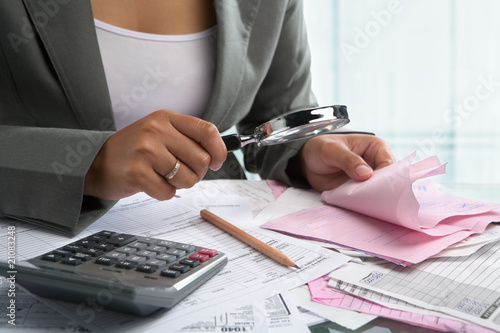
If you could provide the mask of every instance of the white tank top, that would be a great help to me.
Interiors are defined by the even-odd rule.
[[[120,129],[149,114],[160,109],[166,109],[180,113],[200,117],[204,114],[210,98],[215,77],[216,61],[216,26],[198,33],[182,35],[163,35],[144,33],[125,29],[95,20],[99,45],[104,67],[117,128]]]

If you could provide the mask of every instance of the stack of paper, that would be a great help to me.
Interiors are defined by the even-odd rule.
[[[348,257],[327,250],[319,246],[313,247],[308,243],[301,240],[290,240],[286,237],[251,225],[253,213],[262,209],[274,196],[265,182],[251,182],[222,180],[202,182],[194,188],[179,191],[177,197],[168,201],[156,201],[142,192],[121,200],[105,215],[74,239],[37,226],[0,218],[0,231],[14,226],[16,231],[16,265],[25,265],[24,261],[102,230],[107,230],[196,244],[220,250],[228,255],[229,262],[217,275],[205,283],[170,310],[161,310],[148,317],[138,317],[106,310],[98,303],[89,305],[42,299],[49,306],[68,318],[72,324],[78,324],[93,332],[178,332],[182,333],[244,331],[285,333],[306,331],[307,327],[300,315],[287,296],[287,290],[295,288],[330,272],[348,261]],[[301,269],[291,268],[278,263],[201,218],[200,209],[208,209],[232,222],[260,240],[278,249],[294,261]],[[7,261],[9,233],[5,232],[0,235],[0,260]],[[4,292],[4,297],[0,297],[0,306],[6,309],[12,297],[6,297],[10,283],[0,279],[0,291]],[[47,318],[36,319],[51,332],[68,331],[68,327],[48,327],[52,325],[59,325],[60,321],[52,323]],[[12,326],[5,321],[0,323],[1,332]],[[20,318],[27,318],[30,314],[17,309]],[[19,328],[22,324],[20,319],[15,329]],[[25,326],[20,328],[27,330],[33,326]]]
[[[365,182],[350,181],[337,189],[317,195],[311,192],[289,189],[257,216],[264,222],[262,227],[299,237],[323,242],[323,246],[333,248],[356,259],[325,276],[308,283],[311,300],[322,305],[383,317],[440,331],[483,333],[500,331],[500,283],[497,278],[500,270],[500,225],[492,223],[500,221],[500,204],[485,202],[445,195],[436,183],[416,181],[446,172],[435,156],[412,165],[413,155],[386,168],[376,171],[371,179]]]
[[[313,281],[308,284],[312,300],[320,304],[326,305],[337,308],[346,309],[354,311],[383,317],[406,323],[439,331],[450,332],[485,333],[496,332],[495,330],[491,330],[473,323],[469,323],[452,317],[443,313],[416,306],[403,300],[380,293],[362,288],[363,293],[359,293],[361,297],[351,293],[340,291],[343,289],[353,289],[354,285],[343,283],[326,276]],[[335,288],[339,284],[339,289]]]
[[[321,194],[311,190],[286,188],[274,182],[205,181],[190,189],[179,191],[179,196],[168,202],[159,202],[142,194],[123,199],[108,213],[82,233],[80,237],[102,229],[111,229],[122,232],[200,242],[221,250],[230,256],[230,261],[225,269],[170,311],[161,311],[147,318],[136,318],[110,311],[92,312],[92,320],[82,314],[81,304],[71,304],[44,299],[43,301],[76,323],[95,331],[169,331],[187,333],[238,330],[279,333],[302,332],[307,330],[303,317],[296,310],[296,305],[353,330],[379,316],[444,331],[469,332],[487,332],[500,329],[500,283],[497,278],[500,267],[500,226],[490,222],[499,220],[499,205],[446,196],[432,183],[413,182],[419,179],[444,172],[444,167],[434,158],[412,165],[410,157],[376,173],[370,181],[362,183],[350,182],[337,190]],[[300,266],[300,270],[282,266],[236,240],[200,218],[200,208],[208,208],[265,242],[281,250]],[[72,241],[66,237],[16,221],[0,220],[0,229],[15,225],[18,236],[16,240],[18,262]],[[306,242],[260,229],[264,222],[269,228],[315,240]],[[0,250],[7,254],[6,235],[0,236]],[[321,247],[336,248],[347,257]],[[368,208],[375,209],[377,216],[370,216]],[[6,304],[7,298],[0,298],[0,304]]]
[[[500,282],[498,278],[500,269],[500,242],[493,242],[483,247],[470,256],[459,258],[436,258],[427,260],[421,264],[405,267],[389,263],[381,264],[362,264],[350,263],[332,272],[328,284],[337,289],[389,307],[424,314],[431,311],[438,317],[451,316],[457,320],[462,321],[465,328],[466,322],[482,326],[483,328],[473,330],[472,326],[459,330],[452,329],[456,332],[490,332],[483,327],[496,331],[500,331]]]
[[[434,157],[412,165],[413,155],[374,173],[372,178],[364,182],[350,181],[336,189],[321,194],[324,204],[293,212],[265,223],[262,227],[298,236],[337,244],[368,253],[404,266],[421,262],[439,253],[452,245],[465,239],[473,234],[482,233],[491,222],[500,221],[500,204],[479,202],[474,200],[445,195],[433,186],[412,186],[416,180],[444,173],[445,167]],[[287,192],[277,200],[289,200],[289,196],[283,199]]]

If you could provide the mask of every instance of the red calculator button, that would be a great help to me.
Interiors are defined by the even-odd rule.
[[[205,254],[211,256],[209,257],[213,257],[217,255],[218,254],[217,250],[205,248],[202,249],[198,251],[201,254]]]
[[[204,262],[208,260],[209,260],[209,255],[197,253],[194,253],[190,255],[189,258],[194,260],[198,260],[203,263]]]

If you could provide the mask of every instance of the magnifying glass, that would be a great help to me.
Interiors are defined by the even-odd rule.
[[[233,134],[222,137],[228,151],[232,151],[237,150],[251,143],[255,143],[259,146],[266,146],[284,143],[306,138],[331,131],[342,127],[349,123],[347,109],[345,105],[333,105],[301,110],[292,112],[273,119],[257,127],[252,135],[243,135]]]

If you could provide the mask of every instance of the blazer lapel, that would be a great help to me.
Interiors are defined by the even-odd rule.
[[[255,17],[259,6],[260,0],[216,0],[214,2],[217,15],[217,26],[218,32],[217,39],[217,67],[215,81],[211,100],[204,118],[221,127],[228,127],[233,124],[225,124],[224,121],[228,114],[233,110],[236,98],[241,87],[244,71],[244,67],[248,44]]]
[[[50,1],[23,0],[43,44],[58,76],[71,106],[83,129],[110,130],[114,129],[114,121],[108,89],[97,40],[90,1],[84,0]]]

